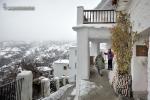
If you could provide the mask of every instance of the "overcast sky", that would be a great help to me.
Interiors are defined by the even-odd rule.
[[[85,7],[85,9],[91,9],[97,6],[101,0],[0,0],[0,41],[13,40],[25,40],[29,41],[36,40],[76,40],[76,32],[72,31],[72,27],[76,25],[76,7],[81,5]],[[36,11],[8,11],[3,9],[3,3],[6,3],[8,7],[9,6],[35,6]]]

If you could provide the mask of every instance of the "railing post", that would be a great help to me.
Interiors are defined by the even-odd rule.
[[[55,78],[56,80],[56,89],[58,90],[60,87],[60,83],[59,78]]]
[[[46,97],[50,95],[50,80],[47,78],[45,78],[41,80],[41,89],[42,91],[41,92],[43,97]]]
[[[115,17],[116,13],[115,10],[84,10],[82,9],[84,8],[80,7],[77,9],[79,10],[78,13],[77,24],[106,24],[107,22],[107,24],[111,23],[115,23],[116,21],[116,15]]]
[[[147,89],[148,93],[148,100],[150,100],[150,49],[149,49],[148,54],[148,91]],[[149,48],[150,48],[150,35],[149,37]]]
[[[77,25],[82,24],[83,24],[84,16],[84,7],[82,6],[78,6],[77,9]]]
[[[33,76],[31,71],[23,71],[17,75],[17,79],[23,78],[22,84],[22,88],[20,92],[22,93],[20,93],[21,95],[21,100],[32,100],[32,84]]]

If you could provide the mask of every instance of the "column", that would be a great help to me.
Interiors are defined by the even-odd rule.
[[[89,79],[89,61],[90,63],[89,58],[89,45],[88,34],[86,33],[86,29],[85,31],[82,31],[82,33],[78,32],[77,35],[77,46],[78,44],[77,50],[78,54],[77,52],[77,76],[78,74],[77,78],[79,76],[80,79]]]
[[[67,76],[63,76],[61,77],[63,80],[63,84],[65,87],[66,83]]]
[[[47,78],[43,78],[41,81],[41,93],[43,97],[48,97],[50,94],[50,80]]]
[[[83,31],[82,33],[77,33],[77,48],[78,52],[77,57],[77,67],[78,65],[77,71],[77,76],[78,74],[77,78],[79,76],[80,79],[89,79],[89,47],[88,34],[87,33]]]
[[[56,82],[56,89],[59,90],[60,86],[60,82],[58,77],[55,78]]]
[[[86,33],[87,31],[86,29],[81,32],[78,32],[77,35],[77,73],[76,88],[78,98],[80,94],[79,92],[80,90],[80,80],[85,79],[89,79],[89,62],[90,64],[89,57],[89,46],[88,33]]]
[[[32,79],[33,81],[33,76],[31,71],[23,71],[17,75],[17,79],[23,78],[22,84],[21,95],[21,100],[32,100],[32,81],[33,83]]]
[[[91,44],[91,50],[90,55],[96,57],[100,51],[100,43],[96,41],[92,41]]]
[[[78,6],[77,9],[77,25],[82,24],[83,24],[83,19],[84,13],[83,15],[84,7],[82,6]]]
[[[148,58],[148,100],[150,100],[150,35],[149,37],[149,45]]]

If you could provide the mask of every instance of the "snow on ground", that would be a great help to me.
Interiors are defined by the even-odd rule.
[[[68,96],[66,93],[67,92],[69,88],[73,87],[73,85],[69,84],[67,85],[66,85],[62,87],[57,91],[50,95],[50,96],[43,99],[41,100],[60,100],[61,97],[65,95]]]
[[[10,49],[12,48],[8,47],[4,49],[1,51],[7,52],[12,50]]]
[[[40,66],[42,67],[37,67],[38,70],[43,71],[51,71],[53,69],[46,66]]]
[[[95,90],[93,91],[95,91],[99,89],[101,89],[93,82],[82,80],[80,82],[80,96],[84,96],[89,94],[90,93],[91,95],[91,91]],[[102,87],[101,86],[101,88],[102,88]]]
[[[11,51],[16,52],[21,51],[19,48],[15,47],[16,48],[12,48]]]
[[[25,57],[26,56],[28,56],[34,53],[35,52],[35,48],[31,48],[30,50],[26,51]]]
[[[4,56],[5,58],[9,58],[13,56],[12,54],[9,54]]]
[[[7,52],[0,52],[0,56],[4,56],[6,53]]]
[[[0,68],[2,69],[3,68],[7,68],[9,66],[5,65]]]
[[[109,80],[109,83],[112,85],[113,80],[115,75],[116,75],[117,71],[117,66],[116,59],[114,57],[113,66],[113,70],[109,72],[108,76]]]
[[[80,83],[79,89],[80,87],[79,92],[79,96],[78,98],[76,91],[77,93],[76,89],[73,90],[71,94],[71,95],[76,97],[75,98],[74,100],[78,100],[80,98],[85,100],[89,97],[94,94],[96,94],[96,92],[98,92],[101,88],[102,90],[103,86],[99,86],[101,87],[97,86],[94,82],[87,81],[85,80],[81,80]]]

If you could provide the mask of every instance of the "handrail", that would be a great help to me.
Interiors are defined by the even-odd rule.
[[[23,78],[19,79],[16,79],[11,82],[0,86],[0,98],[3,100],[20,100],[21,98],[22,84]]]
[[[116,11],[114,10],[84,10],[83,15],[84,13],[83,20],[83,24],[91,24],[106,23],[115,23],[116,21]]]

